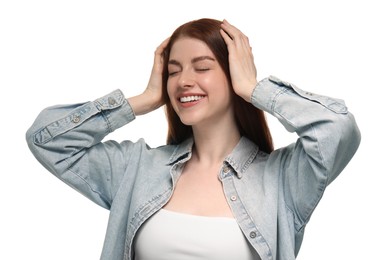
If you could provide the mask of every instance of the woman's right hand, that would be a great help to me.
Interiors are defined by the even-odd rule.
[[[140,115],[145,114],[154,110],[158,108],[164,104],[162,96],[162,81],[163,63],[164,65],[163,56],[163,52],[169,41],[169,38],[167,38],[159,45],[155,51],[154,56],[154,61],[151,74],[149,80],[148,84],[146,88],[142,94],[133,97],[127,98],[133,110],[136,115]]]

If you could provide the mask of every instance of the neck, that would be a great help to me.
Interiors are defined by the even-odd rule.
[[[221,164],[224,159],[234,148],[240,140],[240,134],[237,126],[235,123],[228,126],[224,125],[213,124],[212,126],[204,127],[193,127],[194,141],[194,159],[198,160],[200,164],[201,163],[209,165]]]

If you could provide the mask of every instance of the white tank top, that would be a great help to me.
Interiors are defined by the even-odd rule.
[[[205,260],[238,260],[256,260],[260,259],[254,250],[248,243],[240,229],[234,218],[222,217],[209,217],[192,215],[161,209],[146,222],[141,227],[137,233],[134,244],[135,256],[136,260]]]

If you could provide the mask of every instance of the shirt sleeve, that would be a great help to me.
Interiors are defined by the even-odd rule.
[[[63,181],[98,204],[109,209],[112,198],[125,170],[127,161],[125,155],[134,147],[127,142],[118,143],[114,141],[101,142],[105,136],[133,120],[135,116],[129,104],[120,90],[116,90],[111,93],[94,101],[69,105],[59,105],[46,108],[40,113],[26,133],[26,140],[31,151],[38,161],[48,170]]]
[[[343,100],[333,98],[312,93],[301,89],[292,84],[272,76],[259,82],[253,91],[251,99],[252,104],[276,117],[288,131],[297,133],[298,137],[296,142],[286,147],[277,150],[270,154],[272,158],[278,157],[275,161],[282,163],[279,167],[280,171],[281,187],[286,205],[295,215],[295,224],[297,229],[301,229],[307,222],[322,196],[325,189],[341,172],[352,158],[359,146],[361,135],[353,115],[348,110]]]

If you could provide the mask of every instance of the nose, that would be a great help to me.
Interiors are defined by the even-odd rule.
[[[182,73],[181,71],[178,83],[179,82],[180,87],[190,87],[194,86],[195,82],[195,78],[193,72],[190,71],[192,70],[182,70]]]

